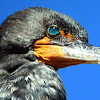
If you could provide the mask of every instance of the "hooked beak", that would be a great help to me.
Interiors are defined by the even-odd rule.
[[[38,59],[39,62],[42,62],[49,65],[54,67],[56,70],[60,68],[62,68],[73,65],[81,64],[85,63],[90,64],[100,64],[100,48],[98,47],[92,46],[87,43],[80,42],[74,43],[70,44],[72,45],[64,46],[58,45],[54,45],[51,43],[49,38],[45,37],[43,39],[39,40],[38,40],[33,44],[34,48],[34,54]]]
[[[81,61],[84,63],[91,64],[100,64],[100,48],[98,47],[93,46],[87,43],[74,43],[73,46],[69,47],[64,46],[63,48],[62,46],[62,51],[64,55],[65,58],[74,59]]]

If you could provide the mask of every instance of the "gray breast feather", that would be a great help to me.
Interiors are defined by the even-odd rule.
[[[66,100],[65,96],[65,92],[62,84],[60,79],[57,74],[52,68],[41,63],[35,62],[33,63],[28,63],[23,65],[17,69],[17,70],[10,74],[7,74],[1,78],[0,83],[0,100]]]

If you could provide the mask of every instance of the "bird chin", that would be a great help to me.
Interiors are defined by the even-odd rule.
[[[90,64],[100,64],[100,56],[99,54],[95,54],[95,56],[92,51],[90,52],[86,52],[86,49],[85,51],[81,49],[76,49],[69,47],[65,46],[51,45],[36,45],[38,44],[34,45],[34,54],[38,59],[38,61],[54,67],[56,71],[57,70],[60,68],[62,68],[73,65],[81,64],[85,63]]]
[[[38,61],[44,63],[53,67],[57,70],[57,69],[62,68],[73,65],[81,64],[85,63],[90,64],[100,64],[100,51],[99,53],[100,48],[92,46],[87,43],[77,42],[79,43],[73,44],[73,45],[69,47],[70,46],[58,45],[60,44],[56,45],[58,44],[52,44],[50,39],[48,37],[44,37],[44,38],[37,40],[33,45],[34,50],[32,51],[34,51],[34,55],[38,58]],[[84,47],[80,47],[81,44]]]
[[[83,61],[76,59],[69,58],[66,56],[65,58],[65,55],[62,51],[62,47],[61,46],[53,45],[35,45],[34,48],[34,54],[38,59],[38,61],[46,64],[54,67],[55,70],[58,70],[59,68],[63,68],[68,66],[75,65],[83,63]]]

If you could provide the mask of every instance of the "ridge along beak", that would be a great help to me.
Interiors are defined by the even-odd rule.
[[[74,42],[68,45],[69,46],[63,46],[62,44],[62,46],[58,44],[59,45],[52,44],[50,39],[48,37],[44,37],[43,39],[38,40],[33,44],[34,48],[34,54],[38,59],[39,62],[42,62],[46,64],[54,67],[56,71],[57,70],[60,68],[62,68],[73,65],[81,64],[85,63],[90,64],[100,64],[100,47],[96,47],[89,44],[88,43],[84,43],[80,41],[78,41],[74,43]]]

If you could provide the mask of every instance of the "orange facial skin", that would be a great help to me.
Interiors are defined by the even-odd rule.
[[[37,45],[35,44],[40,45],[47,45],[51,44],[51,40],[47,37],[45,37],[43,38],[38,40],[32,45]]]
[[[80,62],[78,60],[65,58],[63,53],[62,50],[61,46],[56,45],[52,45],[50,39],[48,37],[44,37],[43,39],[38,40],[33,44],[34,48],[34,54],[38,59],[38,61],[54,67],[55,70],[58,70],[60,68],[67,67],[67,66],[80,64]]]
[[[61,36],[65,37],[70,41],[68,42],[73,42],[73,40],[77,40],[77,39],[73,37],[70,33],[65,34],[63,31],[64,30],[59,29]]]

